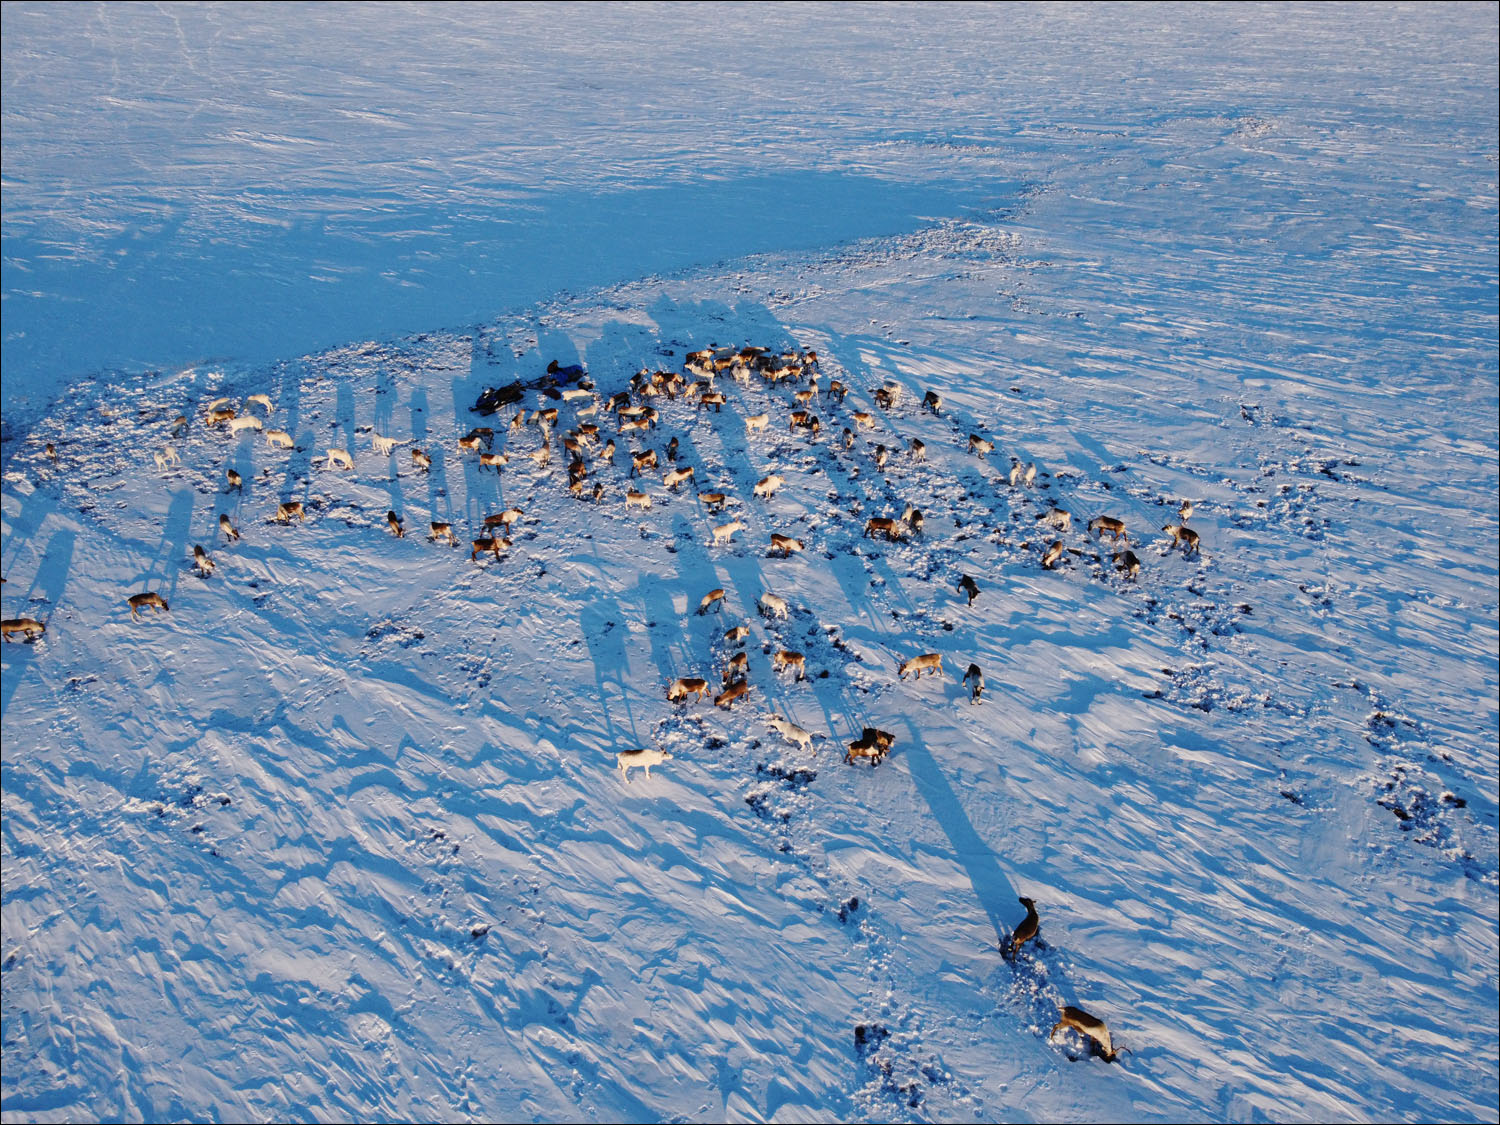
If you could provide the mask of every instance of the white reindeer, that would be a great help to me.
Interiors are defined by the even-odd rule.
[[[754,497],[770,499],[775,493],[785,482],[779,475],[771,474],[756,483],[753,489]]]
[[[788,604],[782,597],[769,593],[763,593],[760,598],[758,603],[762,613],[769,617],[784,619],[788,617]]]
[[[743,531],[747,527],[741,520],[737,519],[715,527],[712,534],[714,546],[724,546],[731,544],[733,535],[738,531]]]
[[[630,781],[629,772],[631,768],[641,768],[645,771],[646,779],[650,781],[650,766],[660,765],[663,761],[673,759],[671,753],[656,748],[643,748],[641,749],[622,751],[617,754],[617,767],[624,776],[627,785]]]
[[[766,721],[768,726],[779,734],[790,743],[800,746],[811,753],[815,753],[812,733],[787,719],[777,716],[771,716]]]
[[[252,415],[246,415],[229,420],[229,431],[232,435],[236,435],[246,430],[262,431],[264,427],[260,419]]]

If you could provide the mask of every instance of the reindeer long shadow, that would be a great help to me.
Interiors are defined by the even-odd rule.
[[[907,735],[897,743],[907,763],[910,776],[952,846],[955,856],[969,878],[978,902],[994,929],[997,941],[1002,941],[1010,928],[1008,920],[1017,915],[1017,892],[1001,868],[994,851],[977,832],[941,766],[932,755],[918,726],[904,718],[900,721]]]
[[[76,531],[64,529],[53,534],[38,564],[35,576],[26,594],[26,604],[36,600],[42,601],[50,608],[42,623],[53,629],[52,616],[66,588],[76,541]],[[27,643],[19,645],[7,642],[4,646],[5,660],[4,675],[0,677],[0,713],[8,712],[11,701],[23,678],[21,671],[31,666],[32,654],[22,652],[33,647]]]
[[[625,680],[628,664],[625,646],[626,623],[618,603],[598,588],[592,588],[587,595],[589,604],[580,612],[579,624],[593,662],[598,690],[600,710],[608,737],[616,744],[622,743],[621,731],[617,729],[606,688],[612,685],[616,690],[629,727],[630,742],[635,746],[641,743]]]
[[[336,445],[354,454],[354,440],[356,417],[354,389],[349,378],[339,380],[336,388],[335,419],[331,429],[335,431],[330,437],[330,446]],[[342,431],[342,438],[336,442],[338,431]]]
[[[156,592],[162,593],[169,603],[175,598],[178,579],[187,564],[185,558],[191,531],[194,503],[194,491],[190,488],[175,490],[165,520],[161,548],[147,569],[145,579]]]

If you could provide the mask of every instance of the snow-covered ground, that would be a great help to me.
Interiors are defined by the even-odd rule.
[[[45,638],[3,647],[3,1114],[10,1119],[1494,1119],[1500,1097],[1500,764],[1496,29],[1493,8],[603,8],[230,8],[4,7],[4,616],[44,620]],[[481,389],[582,362],[604,397],[704,346],[811,348],[848,399],[818,399],[819,436],[786,428],[799,385],[721,380],[723,411],[659,400],[660,428],[621,436],[600,505],[570,497],[561,436],[581,418],[563,401],[551,462],[535,465],[541,432],[490,420],[511,460],[496,474],[456,448]],[[665,699],[675,677],[720,679],[734,625],[748,623],[749,695],[731,710]],[[268,393],[294,450],[203,426],[208,400]],[[1125,1054],[1109,1065],[1051,1030],[1062,1003],[1102,1016]],[[676,439],[694,482],[630,481],[628,453]],[[1143,569],[1130,581],[1084,521],[1123,518]],[[523,508],[502,558],[469,559],[486,514]],[[1038,903],[1041,942],[1001,958],[1023,894]],[[897,736],[879,767],[840,761],[865,725]],[[894,544],[861,533],[913,503],[924,532]],[[1170,550],[1161,531],[1188,497],[1201,555]],[[626,783],[614,754],[648,745],[674,757]],[[431,451],[432,471],[374,453],[373,432]],[[946,675],[898,680],[899,660],[939,651]],[[767,729],[776,714],[815,733],[812,755]],[[171,610],[132,622],[127,595],[158,590]],[[780,649],[804,653],[808,680],[772,671]],[[425,541],[431,520],[452,522],[462,549]],[[1034,490],[1009,484],[1011,457],[1039,468]],[[979,707],[958,681],[971,661],[987,678]],[[803,553],[772,558],[770,533],[802,539]],[[765,591],[790,603],[785,621],[756,613]],[[1074,516],[1065,534],[1037,522],[1053,504]],[[296,499],[307,521],[274,524],[277,502]],[[323,467],[329,448],[352,450],[354,472]],[[713,587],[727,591],[722,614],[693,612]],[[767,502],[751,486],[772,471],[787,483]],[[711,530],[736,515],[747,526],[722,547]],[[206,581],[192,571],[194,543],[218,564]],[[726,492],[724,516],[694,497]]]

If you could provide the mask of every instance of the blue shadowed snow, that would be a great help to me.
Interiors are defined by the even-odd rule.
[[[194,215],[183,210],[134,226],[86,258],[37,236],[7,238],[4,257],[6,394],[25,388],[52,388],[102,368],[179,368],[219,358],[243,365],[319,350],[349,340],[462,326],[549,296],[776,250],[804,250],[906,232],[940,216],[978,215],[1014,204],[1020,184],[995,182],[982,188],[907,183],[829,171],[792,171],[595,193],[563,190],[516,200],[502,211],[412,206],[409,201],[350,198],[341,214],[299,215],[296,198],[285,199],[286,220],[247,226],[226,236],[194,229]]]

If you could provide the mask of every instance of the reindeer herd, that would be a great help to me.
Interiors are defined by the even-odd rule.
[[[625,389],[602,402],[586,377],[568,390],[543,387],[543,393],[571,412],[573,425],[555,444],[567,461],[568,494],[588,503],[604,504],[619,442],[654,433],[662,420],[653,400],[696,401],[695,417],[714,425],[729,400],[719,380],[743,385],[760,378],[768,388],[794,387],[786,406],[787,432],[816,443],[826,426],[816,411],[844,411],[849,388],[836,378],[823,385],[818,356],[814,351],[778,351],[754,346],[689,352],[680,371],[641,369]],[[508,450],[495,452],[495,428],[476,425],[453,442],[457,457],[474,457],[478,471],[501,471],[519,456],[544,473],[551,464],[560,408],[518,409],[508,422]],[[667,700],[680,707],[707,701],[727,711],[750,692],[747,624],[725,631],[727,655],[714,693],[709,677],[680,677],[667,685]],[[681,443],[674,435],[659,454],[655,446],[629,452],[629,475],[615,482],[626,510],[652,511],[652,494],[644,484],[655,473],[668,493],[700,481],[696,466],[679,463]],[[265,428],[276,408],[267,394],[252,394],[242,408],[229,398],[215,399],[202,409],[203,425],[231,437],[248,432],[263,433],[269,449],[286,454],[296,446],[288,431]],[[514,545],[509,533],[525,511],[514,506],[486,517],[469,540],[471,563],[488,556],[497,561]],[[1122,519],[1100,513],[1086,523],[1089,536],[1121,548],[1110,557],[1118,573],[1133,581],[1142,569]],[[900,517],[870,517],[864,524],[864,537],[896,543],[924,535],[923,513],[908,504]],[[844,762],[867,759],[877,767],[895,746],[895,735],[868,725],[845,747]],[[1066,1008],[1053,1033],[1072,1027],[1109,1060],[1117,1055],[1104,1024],[1077,1008]],[[876,429],[880,419],[868,410],[849,410],[834,447],[848,453],[856,448],[858,432]],[[659,766],[673,756],[658,747],[619,751],[616,763],[627,784],[631,768]],[[1186,525],[1193,504],[1183,501],[1177,523],[1162,528],[1173,547],[1196,555],[1200,536]],[[814,735],[785,716],[771,715],[766,725],[788,743],[815,754]],[[898,679],[944,673],[942,654],[932,651],[896,663]],[[738,515],[722,523],[705,523],[708,544],[729,549],[748,524]],[[311,458],[327,472],[356,472],[355,454],[348,448],[330,447]],[[805,654],[783,649],[772,653],[772,676],[807,677]],[[0,621],[2,637],[35,641],[45,633],[45,624],[28,617]],[[695,496],[705,516],[720,513],[735,499],[731,488],[715,484]],[[1012,457],[1010,472],[999,477],[1015,489],[1035,489],[1038,466]],[[788,481],[773,471],[752,485],[751,502],[769,504]],[[1052,532],[1067,536],[1073,530],[1072,514],[1054,505],[1035,519]],[[770,534],[769,552],[784,559],[807,549],[805,540],[775,531]],[[387,460],[414,439],[371,433],[370,453]],[[785,598],[764,590],[756,605],[767,620],[786,619],[791,610]],[[1085,554],[1057,537],[1039,555],[1043,570],[1060,566],[1068,554]],[[169,612],[166,600],[147,590],[127,598],[132,621],[145,609]],[[902,386],[889,381],[871,393],[875,408],[889,414],[902,399]],[[1032,900],[1022,898],[1029,914],[1012,934],[1009,956],[1038,932]],[[270,523],[287,524],[307,518],[301,500],[278,500]],[[450,522],[432,519],[427,540],[459,547],[460,538]],[[972,705],[982,702],[985,675],[971,662],[963,678]],[[170,473],[182,463],[177,448],[167,443],[152,454],[157,470]],[[216,563],[201,544],[194,544],[192,566],[202,579],[213,575]],[[970,432],[966,449],[982,462],[995,453],[994,441]],[[770,430],[772,412],[766,411],[743,418],[744,437]],[[723,610],[727,592],[719,587],[702,596],[696,614]],[[896,451],[881,442],[868,451],[876,472],[884,473]],[[409,454],[412,471],[430,472],[433,452],[413,446]],[[240,541],[241,532],[226,511],[217,518],[226,545]],[[973,576],[962,574],[955,588],[972,605],[981,592]],[[909,440],[903,455],[912,464],[925,462],[927,449],[920,439]],[[922,409],[940,417],[945,407],[940,392],[927,390]],[[405,538],[405,520],[392,509],[385,519],[392,536]],[[225,491],[243,491],[241,474],[228,466]],[[614,416],[615,437],[602,434],[601,411]],[[169,425],[173,439],[191,424],[182,414]],[[538,437],[534,450],[522,451],[522,434],[532,429]]]

